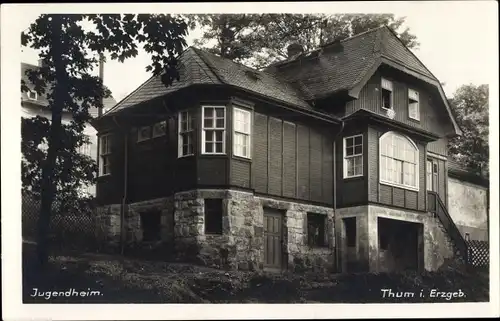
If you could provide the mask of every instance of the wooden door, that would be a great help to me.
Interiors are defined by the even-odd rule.
[[[264,212],[264,267],[275,269],[281,269],[282,265],[282,260],[283,252],[282,241],[283,237],[282,228],[282,216],[281,212],[265,209]]]

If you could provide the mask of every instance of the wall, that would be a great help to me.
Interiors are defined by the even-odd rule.
[[[290,120],[276,115],[269,115],[256,111],[254,115],[254,124],[253,147],[251,174],[251,186],[257,193],[294,199],[309,200],[315,202],[329,204],[333,204],[333,129],[294,120]],[[232,178],[234,183],[239,183],[242,178],[233,171]]]
[[[437,92],[437,88],[431,86],[403,73],[394,71],[388,68],[381,67],[368,81],[360,93],[358,99],[351,101],[346,104],[346,116],[360,109],[369,110],[381,115],[385,115],[385,111],[381,108],[381,76],[393,82],[393,105],[396,113],[394,120],[416,128],[439,134],[443,137],[447,130],[451,130],[451,123],[447,118],[444,104]],[[420,121],[409,118],[408,113],[408,89],[409,87],[419,92],[420,117]]]
[[[79,152],[85,155],[90,157],[95,160],[97,159],[97,132],[90,124],[86,124],[82,133],[89,138],[90,142],[80,148]],[[22,102],[21,109],[21,114],[23,118],[30,118],[38,116],[50,119],[53,117],[48,109],[32,103],[30,101]],[[81,187],[82,191],[90,194],[96,196],[96,186],[93,184],[89,184]],[[72,119],[71,115],[64,113],[62,117],[62,124],[69,124]]]
[[[448,212],[465,238],[465,233],[469,233],[471,240],[488,240],[488,225],[487,192],[487,188],[485,187],[454,178],[448,177]]]
[[[378,232],[378,219],[379,217],[415,223],[422,225],[424,247],[423,254],[423,258],[420,258],[421,263],[426,270],[433,271],[438,269],[453,257],[453,249],[452,244],[447,235],[442,229],[441,223],[429,213],[425,213],[407,210],[403,210],[376,205],[370,205],[366,206],[358,206],[339,209],[336,214],[336,226],[340,226],[337,231],[340,242],[342,268],[345,272],[347,267],[345,247],[342,245],[345,241],[345,235],[342,231],[342,218],[351,217],[356,217],[357,225],[357,231],[356,258],[358,262],[356,270],[376,272],[386,270],[386,266],[381,265],[379,245]]]

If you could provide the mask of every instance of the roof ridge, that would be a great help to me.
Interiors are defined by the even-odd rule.
[[[189,47],[192,48],[195,53],[204,63],[211,72],[212,72],[219,82],[226,84],[225,80],[224,82],[224,77],[218,73],[216,69],[208,60],[204,55],[204,54],[209,52],[207,52],[199,48],[197,48],[193,46]]]

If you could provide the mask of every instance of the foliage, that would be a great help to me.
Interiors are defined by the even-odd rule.
[[[319,14],[225,14],[221,15],[197,15],[192,19],[196,22],[190,28],[201,27],[205,30],[201,38],[195,40],[195,44],[221,56],[243,63],[256,68],[262,68],[274,62],[286,59],[287,55],[287,46],[294,42],[301,44],[306,51],[310,51],[337,39],[343,39],[380,26],[386,25],[396,32],[405,45],[411,48],[416,48],[419,44],[413,34],[406,28],[399,32],[405,21],[405,17],[397,18],[392,14],[335,14],[331,15]]]
[[[449,141],[449,149],[451,156],[465,167],[478,174],[482,173],[487,175],[489,171],[489,109],[488,98],[489,94],[488,85],[482,85],[476,86],[471,84],[459,87],[450,101],[450,104],[456,116],[457,122],[463,132],[462,136],[454,138]]]
[[[103,85],[99,77],[91,75],[92,70],[97,67],[101,55],[108,54],[112,60],[123,61],[138,54],[138,45],[142,45],[143,49],[151,55],[152,63],[145,68],[155,75],[159,75],[166,86],[179,77],[176,66],[178,56],[183,50],[188,26],[182,17],[160,14],[151,15],[145,14],[93,14],[85,15],[76,14],[72,15],[40,15],[21,36],[22,45],[37,50],[44,66],[26,72],[30,85],[22,80],[21,91],[27,91],[29,87],[36,91],[39,97],[46,98],[51,116],[50,120],[42,117],[23,120],[22,163],[23,187],[30,190],[41,199],[39,231],[42,242],[47,230],[53,201],[58,199],[75,206],[78,199],[78,187],[94,181],[96,174],[96,167],[93,160],[78,155],[77,149],[87,142],[82,130],[91,118],[88,110],[91,106],[102,108],[102,100],[111,94]],[[68,116],[70,123],[62,123],[63,116]]]

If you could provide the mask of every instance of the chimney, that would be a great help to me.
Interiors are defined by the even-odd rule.
[[[288,58],[291,58],[298,55],[303,53],[303,46],[297,43],[293,43],[289,45],[288,44],[287,51]]]

